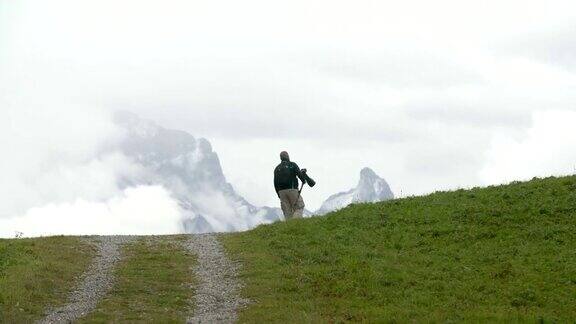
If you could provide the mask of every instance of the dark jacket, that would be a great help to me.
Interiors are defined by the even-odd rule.
[[[284,160],[274,169],[274,183],[275,189],[277,193],[282,190],[289,189],[298,189],[299,185],[298,178],[303,182],[305,181],[302,176],[299,168],[297,164],[288,160]]]

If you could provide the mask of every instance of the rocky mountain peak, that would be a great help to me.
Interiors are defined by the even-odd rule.
[[[368,167],[364,167],[360,172],[360,181],[374,181],[381,178],[370,168]]]
[[[260,223],[268,223],[280,218],[280,209],[255,207],[235,192],[224,176],[218,156],[208,140],[201,138],[197,139],[185,131],[166,129],[150,121],[143,119],[132,113],[123,111],[115,114],[114,122],[125,131],[127,135],[117,148],[144,171],[137,177],[129,178],[123,177],[121,187],[144,185],[163,185],[179,203],[183,214],[182,227],[188,232],[195,233],[219,231],[231,231],[248,229]]]
[[[387,182],[381,178],[371,169],[366,167],[360,171],[360,178],[356,187],[348,191],[339,193],[331,196],[323,203],[321,208],[315,213],[320,215],[343,208],[353,203],[374,202],[382,201],[395,198]]]

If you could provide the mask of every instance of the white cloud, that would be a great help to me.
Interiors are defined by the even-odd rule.
[[[138,169],[117,152],[100,152],[102,145],[108,141],[117,141],[123,136],[122,132],[113,125],[107,113],[99,107],[67,104],[36,92],[34,96],[5,100],[0,111],[0,118],[3,124],[0,130],[0,146],[7,150],[0,161],[0,174],[3,180],[0,192],[3,202],[0,206],[0,216],[23,212],[25,208],[56,202],[72,201],[78,198],[93,200],[109,199],[119,192],[116,183],[119,174],[138,172]]]
[[[181,214],[177,204],[162,187],[141,187],[123,190],[119,186],[119,180],[125,177],[135,177],[143,171],[122,154],[104,148],[122,139],[125,134],[112,123],[110,116],[104,108],[91,105],[76,105],[61,101],[51,95],[44,95],[45,88],[29,96],[1,96],[2,104],[0,108],[0,146],[5,151],[0,160],[0,198],[0,237],[12,237],[16,231],[23,232],[25,236],[64,234],[165,234],[181,232]]]
[[[63,203],[53,203],[29,209],[25,214],[6,218],[0,218],[0,237],[14,237],[17,231],[27,237],[57,235],[113,235],[117,234],[130,235],[175,234],[182,232],[180,210],[177,203],[170,197],[170,193],[158,186],[140,186],[138,187],[128,188],[120,194],[102,202],[98,202],[81,199]]]
[[[536,176],[564,175],[576,173],[576,152],[572,148],[576,146],[576,136],[574,132],[574,126],[576,122],[576,111],[548,111],[534,113],[534,124],[527,132],[527,136],[521,139],[515,139],[503,136],[494,136],[491,147],[487,153],[488,157],[488,162],[482,171],[482,177],[485,183],[502,183],[517,180],[529,179]]]

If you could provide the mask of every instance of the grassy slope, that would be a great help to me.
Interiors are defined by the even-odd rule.
[[[79,322],[83,323],[99,323],[146,322],[169,323],[183,323],[190,312],[192,306],[190,302],[194,293],[193,286],[193,267],[195,260],[182,245],[185,236],[165,236],[152,239],[144,238],[128,245],[124,249],[124,257],[115,270],[116,280],[116,285],[98,306],[96,310],[86,318]]]
[[[255,302],[240,314],[240,322],[301,321],[315,322],[352,321],[417,321],[434,322],[457,321],[501,321],[554,320],[568,322],[576,319],[576,191],[576,177],[542,179],[502,186],[433,194],[428,196],[395,200],[377,204],[359,204],[327,216],[262,226],[248,232],[225,235],[221,238],[230,254],[244,263],[242,277],[246,284],[244,294]]]
[[[50,238],[4,240],[0,240],[0,322],[13,323],[25,323],[41,318],[47,308],[62,305],[67,301],[68,293],[76,282],[77,277],[86,269],[94,253],[94,248],[76,238],[70,237],[48,237]]]

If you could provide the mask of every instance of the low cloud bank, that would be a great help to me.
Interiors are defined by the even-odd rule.
[[[100,234],[170,234],[182,232],[179,205],[162,186],[133,186],[129,188],[118,185],[122,179],[138,177],[142,169],[122,153],[104,149],[127,135],[112,122],[111,114],[102,108],[77,105],[65,105],[41,96],[31,100],[22,96],[14,98],[2,97],[0,115],[0,145],[4,152],[0,161],[0,237],[14,237],[18,231],[25,236]]]
[[[13,237],[20,235],[27,237],[58,235],[128,235],[169,234],[182,233],[180,222],[180,210],[177,203],[170,197],[170,193],[160,186],[140,186],[126,189],[119,194],[103,202],[88,201],[80,198],[73,202],[57,203],[51,203],[44,206],[31,208],[24,215],[0,219],[0,237]]]

